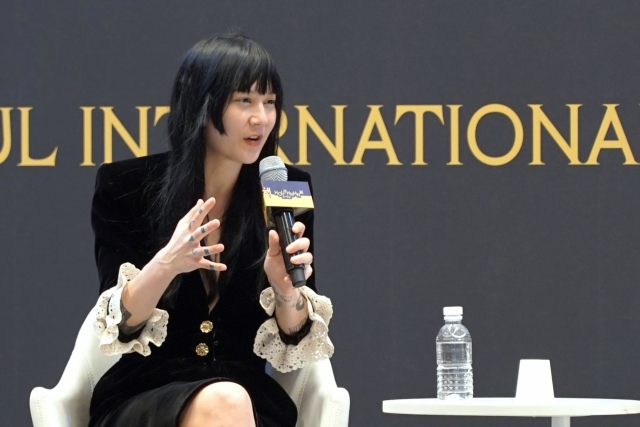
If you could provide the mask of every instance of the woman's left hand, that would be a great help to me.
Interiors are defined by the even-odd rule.
[[[289,294],[294,288],[289,275],[286,270],[281,252],[278,233],[274,230],[269,230],[269,247],[265,258],[264,267],[265,272],[271,285],[277,293],[284,294]],[[304,223],[299,222],[295,222],[292,227],[292,231],[299,237],[285,249],[290,255],[300,250],[301,254],[290,257],[293,264],[305,264],[305,278],[308,279],[313,272],[311,265],[314,256],[308,250],[310,245],[310,241],[307,237],[302,237],[305,229]]]

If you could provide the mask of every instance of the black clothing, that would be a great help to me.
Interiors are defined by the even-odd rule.
[[[253,345],[258,327],[269,318],[259,304],[258,269],[249,267],[249,261],[264,252],[264,248],[242,247],[233,274],[212,311],[208,313],[207,296],[198,270],[185,275],[172,308],[158,305],[169,312],[166,340],[159,348],[150,343],[152,355],[145,357],[137,353],[125,354],[98,382],[92,396],[89,427],[126,426],[176,426],[181,410],[193,394],[207,384],[221,380],[237,382],[247,390],[253,402],[257,425],[268,427],[295,427],[297,414],[295,405],[281,387],[265,373],[265,361],[253,353]],[[128,261],[140,269],[147,264],[160,248],[154,246],[147,214],[154,192],[149,183],[158,182],[165,171],[168,153],[102,165],[98,171],[92,210],[92,224],[95,236],[95,249],[101,292],[115,286],[120,265]],[[305,235],[313,242],[313,211],[309,211],[296,218],[306,225]],[[288,166],[289,180],[310,182],[309,174]],[[202,343],[208,347],[208,354],[199,357],[195,348]],[[213,330],[205,333],[200,328],[203,320],[213,323]],[[306,282],[315,292],[315,273]]]

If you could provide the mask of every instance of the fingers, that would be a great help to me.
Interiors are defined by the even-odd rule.
[[[190,210],[179,222],[180,223],[184,223],[190,221],[192,218],[196,213],[196,212],[201,206],[204,202],[200,199],[199,199],[196,204]]]
[[[298,239],[289,245],[287,246],[286,250],[287,252],[292,254],[298,251],[304,252],[308,251],[308,249],[310,245],[310,241],[307,237],[303,237]]]
[[[303,223],[299,222],[295,222],[292,227],[291,230],[296,234],[298,238],[301,238],[303,235],[306,228],[306,227]]]
[[[291,260],[294,264],[303,264],[312,262],[313,256],[311,253],[307,252],[310,245],[310,240],[307,238],[299,238],[299,239],[290,244],[286,249],[287,253],[293,254],[299,251],[302,253],[292,257]],[[267,257],[273,257],[280,254],[279,237],[275,230],[269,230],[269,245],[267,253]]]
[[[287,252],[292,254],[300,251],[301,253],[291,257],[291,262],[294,264],[311,264],[313,261],[313,255],[308,250],[310,242],[308,238],[301,238],[291,244],[286,248]],[[269,247],[267,251],[267,257],[275,257],[280,255],[279,236],[275,230],[269,230]]]
[[[203,239],[209,234],[220,226],[220,222],[218,219],[214,219],[203,225],[197,226],[191,226],[196,224],[195,221],[197,220],[192,220],[189,224],[190,229],[188,229],[192,232],[188,234],[186,238],[188,242],[191,242],[195,243],[199,242]]]
[[[309,265],[307,264],[305,267],[305,279],[308,279],[311,275],[313,272],[313,268]]]
[[[207,215],[214,206],[216,202],[215,198],[211,197],[205,201],[199,200],[192,210],[190,212],[188,226],[189,231],[193,231],[193,230],[201,225]]]
[[[268,235],[269,241],[269,246],[267,252],[267,257],[274,257],[280,254],[279,237],[276,231],[274,230],[270,230]]]
[[[221,253],[224,249],[224,244],[217,244],[212,246],[195,248],[191,251],[193,255],[200,258],[198,262],[199,268],[206,269],[212,271],[225,271],[227,268],[226,264],[221,263],[217,262],[213,262],[208,259],[206,259],[203,257]]]
[[[210,198],[205,201],[198,199],[197,203],[190,210],[179,222],[181,224],[186,224],[189,231],[193,230],[200,225],[206,216],[215,205],[215,198]]]
[[[220,253],[224,250],[224,244],[216,244],[211,246],[205,247],[201,247],[193,248],[191,252],[193,256],[200,257],[210,256],[215,254]]]
[[[310,252],[306,252],[304,253],[299,254],[301,255],[296,255],[291,257],[291,262],[294,264],[311,264],[313,261],[313,256]]]
[[[199,263],[199,267],[206,270],[215,271],[224,271],[228,268],[225,264],[212,262],[202,258]]]

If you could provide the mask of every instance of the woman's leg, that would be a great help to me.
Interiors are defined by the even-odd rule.
[[[182,412],[179,423],[179,427],[255,427],[256,423],[254,419],[252,403],[246,390],[237,383],[225,381],[213,383],[203,388],[193,396]]]

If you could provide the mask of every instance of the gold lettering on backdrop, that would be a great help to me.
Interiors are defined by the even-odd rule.
[[[543,165],[541,153],[541,130],[543,126],[554,141],[560,148],[570,161],[568,165],[581,165],[578,156],[578,110],[581,104],[567,104],[570,110],[570,115],[569,132],[570,144],[564,138],[542,110],[542,104],[531,104],[527,105],[532,109],[532,135],[533,151],[532,162],[528,165]]]
[[[308,110],[308,105],[293,106],[298,110],[299,116],[299,160],[297,165],[310,165],[307,155],[308,151],[308,131],[311,130],[329,153],[334,161],[334,165],[346,165],[344,158],[344,109],[348,106],[344,105],[332,105],[335,117],[335,128],[334,135],[335,143],[332,142],[313,117]]]
[[[92,112],[96,107],[79,107],[83,112],[83,161],[79,166],[95,166],[92,160]]]
[[[430,112],[440,119],[440,121],[444,126],[443,109],[442,105],[396,105],[396,115],[394,125],[396,125],[401,117],[408,112],[414,113],[415,125],[415,160],[411,165],[428,165],[424,160],[424,114]]]
[[[30,111],[34,107],[19,107],[18,109],[21,114],[21,161],[17,166],[55,166],[55,163],[58,147],[55,147],[52,153],[45,158],[39,159],[34,159],[30,157],[30,152],[29,148],[30,144],[30,138],[29,119]]]
[[[152,108],[148,106],[136,107],[139,112],[139,143],[136,142],[117,117],[113,111],[113,107],[100,107],[104,114],[104,163],[111,163],[113,160],[113,131],[115,130],[136,157],[146,156],[148,151],[148,111]]]
[[[451,116],[450,123],[450,162],[446,165],[463,165],[460,161],[459,148],[459,111],[462,105],[446,105],[449,107]]]
[[[278,138],[280,138],[285,134],[288,127],[288,119],[286,114],[284,110],[282,110],[281,113],[280,123],[278,133]],[[280,146],[278,145],[277,156],[281,158],[285,164],[293,165],[293,164],[286,155]]]
[[[170,112],[170,107],[166,106],[158,106],[156,107],[155,108],[154,121],[153,126],[156,127],[159,121],[162,117]]]
[[[515,158],[519,152],[522,146],[524,133],[522,123],[517,115],[513,110],[506,106],[501,104],[489,104],[479,109],[472,117],[469,123],[467,131],[467,136],[469,147],[474,156],[483,163],[492,166],[499,166],[507,164]],[[510,119],[514,128],[514,139],[511,149],[504,156],[492,157],[487,155],[481,151],[477,143],[476,134],[478,123],[486,114],[498,113],[503,115]]]
[[[2,144],[2,149],[0,149],[0,165],[8,158],[11,148],[11,132],[10,111],[14,109],[11,107],[2,107],[0,110],[2,117],[2,127],[3,131]]]
[[[389,160],[387,165],[402,165],[397,158],[393,145],[380,111],[382,105],[368,105],[370,112],[366,123],[362,133],[353,159],[350,165],[363,165],[362,160],[365,150],[372,149],[381,149],[386,151]],[[370,139],[374,129],[376,127],[382,139],[378,141],[373,141]]]
[[[604,104],[606,110],[603,118],[591,152],[585,165],[599,165],[598,161],[598,157],[602,149],[618,149],[622,150],[625,160],[624,165],[639,165],[635,160],[625,133],[617,113],[616,108],[619,104]],[[606,140],[606,134],[612,125],[617,138],[613,140]]]
[[[560,131],[547,115],[542,104],[528,104],[532,114],[531,141],[532,157],[529,166],[545,165],[542,156],[542,135],[545,131],[568,160],[568,165],[599,165],[598,160],[601,150],[620,150],[624,158],[623,165],[640,165],[636,160],[617,111],[618,104],[603,104],[605,111],[587,160],[582,163],[579,158],[579,112],[583,104],[566,104],[569,110],[568,125],[568,134]],[[286,164],[311,165],[308,148],[310,131],[317,138],[333,160],[333,165],[363,165],[364,153],[368,150],[384,150],[388,160],[386,165],[402,165],[397,156],[393,142],[381,113],[382,105],[368,105],[369,112],[351,162],[345,161],[345,110],[348,105],[331,105],[334,111],[334,134],[330,138],[311,113],[308,105],[294,105],[298,113],[298,163],[293,163],[280,146],[277,153]],[[516,112],[508,106],[500,104],[490,104],[481,107],[473,114],[467,125],[467,142],[472,155],[481,163],[492,166],[501,166],[509,163],[519,154],[523,147],[524,133],[522,122]],[[79,166],[96,166],[93,157],[93,128],[94,110],[98,109],[103,111],[104,163],[113,162],[113,142],[115,131],[135,157],[147,156],[149,140],[149,110],[153,109],[153,126],[157,126],[161,119],[170,112],[170,106],[137,106],[139,131],[136,140],[115,114],[114,107],[81,106],[83,128],[82,135],[82,161]],[[52,152],[44,158],[32,158],[30,152],[30,113],[35,107],[0,107],[0,125],[2,129],[0,144],[0,165],[6,162],[12,151],[12,120],[14,108],[19,111],[20,129],[20,166],[56,166],[58,146],[54,147]],[[413,114],[414,126],[414,158],[412,166],[428,165],[428,159],[425,122],[427,113],[431,113],[445,126],[444,105],[420,104],[401,104],[395,106],[394,127],[407,112]],[[481,120],[488,114],[501,114],[510,120],[514,130],[513,141],[507,153],[500,156],[488,156],[480,148],[477,138],[477,129]],[[460,166],[460,112],[462,105],[445,105],[449,110],[449,133],[450,155],[448,166]],[[278,133],[282,138],[288,130],[288,116],[282,111]],[[373,140],[375,132],[380,136]]]

